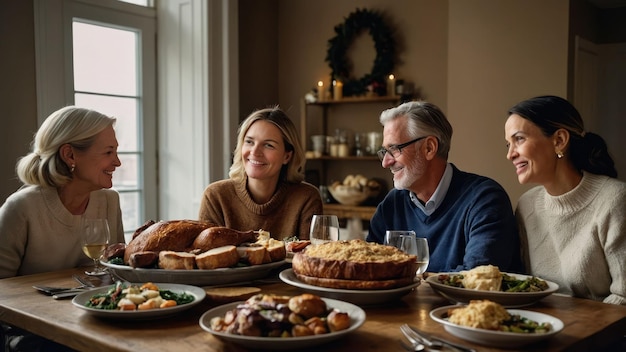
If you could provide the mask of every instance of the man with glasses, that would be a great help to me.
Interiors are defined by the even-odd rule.
[[[443,112],[435,105],[425,102],[408,102],[399,106],[383,111],[379,119],[383,127],[383,147],[377,152],[384,168],[389,168],[393,175],[394,187],[379,205],[370,223],[367,241],[383,243],[386,230],[414,230],[418,237],[427,237],[430,253],[428,272],[442,272],[468,270],[480,265],[492,264],[507,272],[521,272],[520,245],[512,207],[506,191],[495,181],[486,177],[461,171],[447,160],[451,144],[452,128]]]

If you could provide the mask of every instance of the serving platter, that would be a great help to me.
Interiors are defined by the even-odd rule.
[[[498,303],[506,308],[516,308],[528,306],[533,304],[557,291],[559,287],[556,283],[545,280],[548,285],[548,289],[536,292],[514,292],[488,291],[469,289],[447,285],[438,281],[438,276],[443,274],[450,275],[458,275],[460,272],[448,272],[444,273],[434,273],[429,275],[425,280],[435,291],[453,303],[467,304],[472,300],[477,300],[486,299]],[[532,276],[510,273],[502,273],[514,277],[519,280],[524,280],[532,277]]]
[[[251,281],[264,278],[274,269],[286,263],[285,260],[264,264],[247,266],[232,268],[224,268],[208,270],[202,270],[198,269],[190,270],[175,270],[136,268],[128,266],[101,262],[105,266],[116,275],[130,282],[158,282],[184,284],[202,286],[219,285]]]
[[[381,290],[360,290],[336,289],[312,285],[299,281],[292,269],[288,268],[280,272],[279,277],[282,281],[290,285],[301,288],[311,293],[324,297],[350,302],[359,305],[378,305],[393,302],[410,292],[420,285],[420,281],[418,280],[411,284],[400,288]]]
[[[351,323],[349,328],[344,330],[323,334],[309,336],[295,337],[266,337],[244,336],[215,331],[210,326],[210,322],[213,317],[223,317],[229,311],[236,308],[240,304],[244,301],[231,303],[219,306],[204,313],[200,318],[199,323],[201,328],[220,339],[240,345],[247,348],[269,350],[294,350],[313,347],[333,341],[353,332],[361,326],[366,320],[366,313],[359,307],[350,303],[332,299],[322,298],[326,303],[329,309],[336,309],[348,313]]]
[[[451,334],[459,338],[482,345],[510,349],[516,349],[525,345],[541,341],[549,338],[560,332],[564,327],[563,322],[559,319],[550,315],[532,311],[511,309],[507,310],[510,314],[517,314],[528,319],[541,323],[547,322],[551,324],[552,328],[548,333],[520,333],[497,331],[469,327],[453,324],[447,320],[448,309],[460,307],[457,305],[437,308],[433,310],[429,313],[430,317],[437,322],[443,325],[445,330]]]
[[[72,299],[72,304],[76,307],[95,317],[111,319],[132,320],[138,320],[157,319],[174,315],[191,308],[201,303],[204,299],[206,295],[204,289],[195,286],[178,284],[164,283],[155,283],[160,290],[168,290],[178,294],[185,293],[192,295],[194,299],[192,302],[171,307],[146,310],[127,311],[98,309],[84,306],[94,295],[104,293],[110,290],[113,286],[111,285],[90,290],[79,294]],[[141,286],[145,282],[136,284]]]

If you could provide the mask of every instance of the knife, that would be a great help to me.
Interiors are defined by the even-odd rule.
[[[56,300],[73,297],[81,293],[86,292],[86,290],[82,289],[84,290],[70,290],[57,293],[52,295],[52,297]]]

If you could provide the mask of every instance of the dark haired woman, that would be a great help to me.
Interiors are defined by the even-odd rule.
[[[604,141],[599,135],[585,131],[581,115],[567,100],[554,96],[540,96],[519,103],[509,110],[509,116],[505,125],[505,137],[508,147],[507,158],[513,162],[520,184],[535,183],[541,185],[527,191],[518,201],[516,213],[523,245],[525,263],[531,274],[558,283],[561,292],[580,297],[616,304],[626,305],[626,184],[616,179],[617,173]]]
[[[262,229],[269,232],[273,238],[282,239],[296,235],[301,239],[308,239],[310,223],[313,215],[322,213],[322,201],[318,189],[309,183],[304,182],[304,165],[306,160],[294,124],[284,112],[277,108],[268,108],[253,112],[242,123],[239,128],[234,158],[229,174],[230,178],[212,183],[205,189],[201,202],[199,213],[199,220],[207,220],[219,225],[243,231]]]

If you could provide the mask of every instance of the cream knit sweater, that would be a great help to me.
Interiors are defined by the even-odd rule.
[[[124,242],[123,227],[118,193],[112,190],[104,189],[92,192],[85,213],[81,215],[72,215],[61,202],[56,189],[52,187],[28,186],[22,188],[7,198],[0,210],[0,278],[10,277],[64,269],[91,263],[92,261],[83,253],[79,232],[81,218],[108,218],[111,234],[111,243]]]
[[[626,184],[616,179],[584,172],[583,177],[579,185],[568,193],[556,197],[548,194],[542,186],[536,187],[525,193],[520,199],[517,206],[516,215],[520,228],[523,256],[527,268],[531,274],[559,284],[559,292],[579,297],[602,301],[606,303],[626,305]]]

